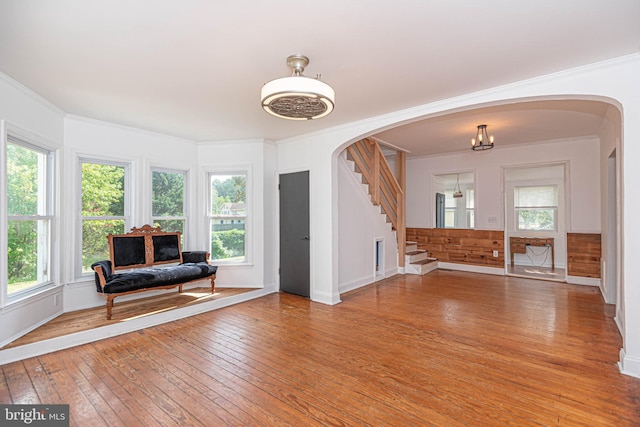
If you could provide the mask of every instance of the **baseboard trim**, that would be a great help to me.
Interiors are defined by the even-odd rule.
[[[566,282],[570,284],[582,285],[589,286],[601,287],[601,278],[594,278],[575,276],[566,276]]]
[[[634,357],[627,355],[623,347],[620,351],[620,360],[618,364],[621,373],[638,378],[640,378],[640,358]]]

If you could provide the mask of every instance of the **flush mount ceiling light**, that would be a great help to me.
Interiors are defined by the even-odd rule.
[[[477,132],[476,137],[471,139],[472,150],[477,151],[486,150],[490,149],[494,147],[494,139],[493,135],[489,136],[486,129],[487,125],[483,124],[477,126]]]
[[[309,59],[303,55],[296,54],[287,57],[287,64],[292,70],[292,76],[270,81],[263,86],[261,92],[261,101],[263,109],[267,112],[277,117],[293,120],[309,120],[321,118],[331,113],[334,107],[335,93],[331,87],[320,80],[320,74],[313,78],[303,76],[304,69],[309,63]]]

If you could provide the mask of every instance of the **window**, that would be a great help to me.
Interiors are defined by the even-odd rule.
[[[247,179],[247,173],[229,174],[220,174],[212,173],[209,175],[210,197],[209,221],[211,258],[215,260],[226,260],[230,262],[245,262],[247,257],[246,248],[246,234],[247,211],[246,207]]]
[[[436,195],[436,213],[435,218],[436,227],[468,229],[474,228],[475,224],[474,187],[475,177],[474,172],[461,172],[448,174],[434,175],[433,182],[435,193],[440,195],[440,200]]]
[[[454,190],[445,190],[445,215],[444,228],[456,228],[457,226],[456,216],[457,210],[457,199],[453,197]]]
[[[100,260],[109,259],[109,250],[106,236],[111,233],[116,234],[124,233],[129,220],[128,198],[126,196],[126,184],[128,169],[126,165],[85,161],[81,161],[81,183],[82,229],[81,233],[82,239],[81,250],[82,266],[81,273],[91,272],[91,264]]]
[[[557,227],[558,195],[557,185],[546,185],[542,186],[522,186],[514,188],[514,200],[517,230],[536,231],[555,231]]]
[[[186,198],[185,188],[186,178],[186,172],[181,172],[154,170],[152,173],[152,217],[154,225],[161,227],[163,231],[178,231],[182,234],[183,244],[186,220],[185,202]]]
[[[53,152],[41,148],[9,135],[6,147],[7,175],[7,273],[8,281],[7,294],[10,296],[33,288],[51,282],[51,233],[53,217]]]
[[[467,224],[468,228],[474,228],[475,224],[474,197],[474,189],[466,189],[466,216]]]

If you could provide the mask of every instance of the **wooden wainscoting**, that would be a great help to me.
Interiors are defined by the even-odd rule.
[[[418,248],[427,250],[430,257],[436,258],[440,261],[503,268],[504,264],[504,232],[500,230],[447,229],[441,228],[407,228],[406,237],[407,241],[417,242]],[[493,257],[493,250],[498,250],[498,257]]]
[[[597,233],[567,233],[567,267],[569,276],[575,276],[597,278],[601,278],[601,234]]]

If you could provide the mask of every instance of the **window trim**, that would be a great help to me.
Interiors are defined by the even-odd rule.
[[[205,170],[206,205],[205,206],[204,230],[207,230],[205,244],[209,252],[211,247],[211,227],[212,223],[211,206],[212,202],[211,197],[211,177],[214,175],[245,175],[245,194],[246,198],[245,203],[245,253],[243,261],[219,260],[215,260],[216,264],[232,266],[244,266],[252,264],[253,234],[253,230],[252,226],[253,222],[252,200],[253,196],[252,185],[252,170],[249,164],[244,166],[228,167],[213,167]],[[213,262],[213,255],[210,256]]]
[[[12,125],[0,119],[0,150],[3,154],[0,164],[0,198],[6,201],[8,194],[8,185],[7,144],[14,144],[36,152],[45,156],[46,167],[44,188],[45,196],[43,213],[35,215],[9,215],[6,205],[0,212],[0,259],[4,260],[0,265],[0,307],[4,307],[39,293],[53,286],[58,278],[58,258],[54,249],[59,218],[57,210],[57,178],[59,147],[51,141]],[[46,245],[47,249],[46,259],[48,274],[47,280],[11,294],[8,293],[8,268],[7,264],[8,254],[8,227],[10,221],[27,220],[45,220],[48,228]]]
[[[120,220],[124,219],[124,231],[126,232],[131,229],[132,225],[132,178],[132,162],[124,160],[117,160],[96,156],[92,156],[78,155],[76,163],[77,176],[76,195],[75,199],[77,204],[77,223],[75,228],[76,232],[73,276],[78,280],[82,280],[92,276],[93,272],[82,272],[82,263],[83,250],[82,243],[82,230],[84,220]],[[124,216],[96,216],[84,217],[82,214],[82,163],[98,164],[112,166],[123,167],[125,172],[124,183]]]

